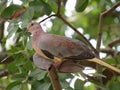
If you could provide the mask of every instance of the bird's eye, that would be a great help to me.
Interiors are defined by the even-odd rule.
[[[35,24],[33,23],[30,25],[33,26]]]

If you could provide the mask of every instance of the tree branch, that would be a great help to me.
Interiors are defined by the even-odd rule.
[[[97,44],[96,49],[98,52],[97,53],[97,57],[99,57],[100,47],[101,46],[102,32],[104,30],[102,30],[104,23],[103,24],[104,19],[107,15],[112,14],[110,13],[116,9],[116,7],[120,6],[120,2],[118,2],[118,3],[111,7],[112,8],[108,10],[101,13],[100,15],[99,22],[98,33]],[[97,64],[96,67],[98,72],[101,73],[102,71],[102,70],[101,66]],[[101,82],[102,82],[102,78],[100,78],[98,77]]]
[[[105,53],[109,55],[112,55],[113,56],[115,52],[115,50],[111,49],[103,48],[105,49],[100,49],[100,52]]]
[[[7,52],[1,52],[0,55],[0,64],[7,64],[15,60],[13,58],[12,56],[8,56]],[[4,61],[4,59],[5,59],[5,60]]]
[[[4,31],[4,26],[5,20],[4,19],[0,17],[0,28],[1,26],[0,31],[0,43],[2,43],[2,39],[4,34],[3,35]]]
[[[98,34],[97,43],[96,50],[97,48],[98,53],[97,53],[99,57],[100,48],[102,35],[103,21],[105,20],[103,20],[107,15],[111,14],[111,12],[115,10],[119,5],[120,7],[120,0],[119,2],[112,6],[111,9],[108,10],[101,13],[100,16],[99,21],[99,25],[98,32],[99,30]]]
[[[60,15],[61,5],[61,0],[58,0],[58,6],[57,15],[59,16]]]
[[[55,68],[52,64],[51,67],[48,68],[48,73],[52,83],[52,85],[54,89],[55,90],[62,90],[58,77],[58,76]]]
[[[112,48],[112,47],[118,43],[120,43],[120,37],[119,37],[115,39],[108,44],[108,47]]]
[[[40,23],[44,22],[46,20],[54,16],[56,16],[56,14],[53,14],[44,19],[39,22]]]

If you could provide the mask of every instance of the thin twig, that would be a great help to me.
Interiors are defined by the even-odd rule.
[[[56,16],[60,14],[61,2],[61,0],[58,0],[58,9],[56,14],[53,14],[44,19],[39,22],[40,23],[41,23],[50,18],[54,16]]]
[[[105,17],[106,16],[110,14],[111,14],[111,12],[115,10],[119,5],[120,7],[120,2],[117,3],[111,7],[112,8],[108,10],[101,13],[100,16],[100,17],[99,21],[100,19],[99,24],[99,29],[98,27],[99,31],[98,29],[99,32],[98,33],[97,44],[96,48],[98,52],[98,57],[99,55],[101,42],[102,32],[103,24],[103,20]]]
[[[101,51],[99,52],[106,53],[108,55],[112,55],[113,57],[114,53],[118,53],[114,50],[109,48],[110,49],[104,48],[99,50]]]
[[[99,30],[98,34],[97,43],[96,50],[98,51],[97,56],[99,57],[100,48],[101,42],[102,33],[103,21],[103,14],[100,14],[99,23]]]
[[[4,31],[4,27],[5,19],[4,19],[0,17],[0,28],[1,26],[0,31],[0,43],[2,43],[3,36],[4,34],[3,35]]]
[[[57,72],[54,66],[52,64],[50,68],[49,66],[48,73],[50,78],[53,86],[54,90],[62,90],[58,77]]]
[[[115,44],[120,43],[120,37],[116,38],[108,44],[108,47],[112,48]]]
[[[118,2],[114,5],[108,10],[103,12],[103,17],[107,16],[108,15],[112,13],[110,12],[113,12],[119,5],[120,7],[120,1]]]
[[[56,16],[56,14],[53,14],[44,19],[39,22],[40,23],[44,22],[46,20],[54,16]]]
[[[100,48],[101,44],[102,34],[103,23],[105,16],[109,15],[112,11],[114,11],[119,5],[120,7],[120,2],[119,2],[116,4],[112,7],[110,7],[112,8],[100,14],[99,22],[99,26],[98,30],[99,32],[98,33],[97,44],[96,49],[98,52],[97,53],[97,57],[99,57]],[[98,72],[101,73],[102,71],[101,65],[100,67],[97,63],[96,67]],[[100,78],[98,77],[101,82],[102,82],[102,78]]]
[[[61,7],[61,0],[58,0],[58,6],[57,15],[61,14],[60,13]]]

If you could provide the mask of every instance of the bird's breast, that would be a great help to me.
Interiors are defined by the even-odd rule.
[[[38,40],[38,39],[34,37],[33,39],[32,37],[32,45],[35,51],[41,56],[48,59],[48,57],[43,53],[39,47],[39,44],[37,40]]]

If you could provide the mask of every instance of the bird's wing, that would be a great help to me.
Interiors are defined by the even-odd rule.
[[[38,45],[42,52],[49,58],[53,59],[54,57],[54,56],[59,58],[66,59],[74,59],[76,60],[89,59],[94,57],[94,55],[86,45],[78,40],[73,39],[66,37],[56,35],[50,34],[47,34],[43,35],[39,41]]]

